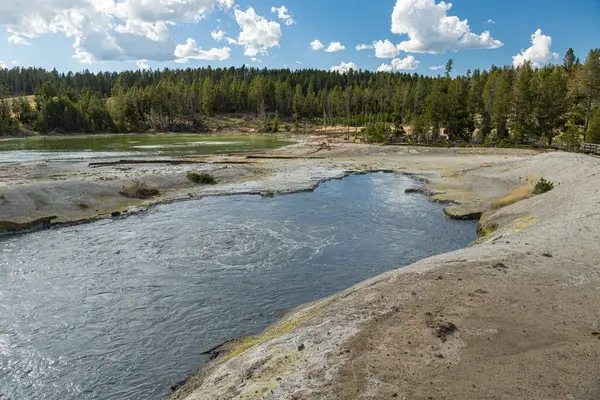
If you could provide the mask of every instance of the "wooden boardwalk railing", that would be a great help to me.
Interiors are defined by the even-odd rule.
[[[583,143],[582,146],[582,151],[587,154],[588,153],[599,155],[600,155],[600,144]]]

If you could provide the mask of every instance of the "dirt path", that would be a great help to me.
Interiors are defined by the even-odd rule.
[[[417,174],[431,178],[431,191],[447,190],[441,197],[447,200],[454,197],[470,208],[487,208],[480,225],[487,235],[466,249],[433,257],[362,283],[329,298],[297,309],[260,335],[229,344],[212,363],[198,373],[174,398],[201,399],[523,399],[600,399],[600,217],[600,159],[577,154],[557,153],[526,157],[511,155],[450,154],[436,151],[404,157],[389,155],[387,147],[384,154],[367,154],[357,162],[418,169]],[[524,199],[512,195],[498,204],[493,201],[542,176],[556,183],[554,191]]]

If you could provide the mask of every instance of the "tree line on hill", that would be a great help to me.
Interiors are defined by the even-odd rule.
[[[600,143],[600,49],[591,50],[582,64],[570,48],[561,64],[535,68],[528,62],[517,68],[492,66],[489,70],[478,70],[451,78],[452,60],[447,63],[445,74],[433,77],[404,73],[353,71],[342,73],[310,69],[294,71],[247,68],[210,68],[92,73],[88,71],[64,74],[37,68],[17,68],[0,70],[0,134],[9,134],[16,130],[31,129],[41,132],[89,132],[204,131],[206,119],[216,114],[233,113],[251,113],[266,121],[281,118],[293,122],[295,126],[308,121],[329,125],[367,126],[366,133],[378,141],[410,131],[412,140],[424,143],[456,142],[503,145],[554,144],[556,137],[566,146],[577,146],[582,141]]]

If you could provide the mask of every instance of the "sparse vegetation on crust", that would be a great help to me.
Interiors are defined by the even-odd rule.
[[[202,184],[212,184],[216,183],[216,182],[215,178],[211,174],[204,172],[191,172],[187,173],[187,178],[191,181],[195,183]]]
[[[546,180],[542,177],[536,184],[533,190],[533,195],[538,195],[551,191],[554,187],[554,183]]]

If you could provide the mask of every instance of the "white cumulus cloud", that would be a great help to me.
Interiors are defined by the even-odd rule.
[[[296,61],[296,64],[300,65],[304,64],[300,61]]]
[[[325,46],[319,41],[321,40],[316,39],[310,43],[312,50],[320,50],[324,48]]]
[[[190,59],[205,60],[213,60],[222,61],[226,60],[230,57],[231,51],[230,47],[217,48],[213,48],[209,50],[203,50],[199,47],[194,39],[188,38],[185,44],[180,44],[175,47],[174,55],[178,58],[174,61],[181,63],[187,63]]]
[[[218,4],[220,8],[226,11],[233,8],[235,4],[234,0],[217,0]]]
[[[429,69],[432,70],[441,70],[445,68],[445,66],[443,65],[438,65],[434,66],[430,66]]]
[[[18,65],[18,61],[14,60],[13,60],[11,64],[14,65]]]
[[[234,12],[236,21],[241,29],[237,40],[237,44],[245,46],[245,50],[244,54],[248,56],[253,57],[259,54],[267,54],[269,49],[278,46],[282,35],[279,22],[269,21],[265,18],[256,14],[255,10],[250,6],[245,13],[237,8]]]
[[[61,34],[73,40],[74,58],[83,63],[91,63],[101,61],[135,61],[142,60],[169,61],[174,59],[175,43],[170,29],[174,26],[185,24],[195,24],[204,19],[214,10],[216,5],[223,7],[235,4],[230,0],[96,0],[23,0],[18,2],[1,0],[0,5],[0,25],[5,25],[11,44],[27,44],[29,40],[46,35]]]
[[[396,46],[387,39],[385,41],[381,41],[381,40],[373,42],[373,46],[375,50],[375,56],[378,58],[393,58],[397,56],[400,52]]]
[[[30,45],[31,43],[26,39],[20,36],[14,35],[12,35],[7,38],[8,42],[19,45]]]
[[[136,64],[139,68],[143,70],[147,70],[151,68],[150,67],[147,63],[146,60],[140,60],[136,62]]]
[[[282,6],[278,8],[276,7],[272,7],[271,10],[272,13],[276,13],[278,14],[278,18],[284,22],[285,24],[289,26],[295,24],[296,22],[293,18],[289,11],[286,7],[282,5]]]
[[[408,35],[409,40],[399,43],[398,49],[407,52],[439,54],[452,50],[469,49],[495,49],[501,47],[503,43],[491,37],[490,33],[486,31],[479,35],[472,33],[468,24],[467,20],[461,20],[457,17],[447,15],[448,11],[452,8],[452,4],[443,2],[438,3],[434,0],[397,0],[392,15],[392,33],[404,35]]]
[[[345,46],[343,45],[339,42],[331,42],[327,48],[324,50],[327,52],[336,52],[345,50]]]
[[[377,70],[379,72],[392,72],[393,68],[392,65],[383,63]]]
[[[361,44],[359,44],[355,46],[355,49],[358,51],[362,51],[369,50],[374,48],[373,45]]]
[[[522,65],[527,61],[531,61],[532,65],[537,67],[542,66],[553,59],[556,59],[560,56],[556,53],[551,52],[552,37],[543,34],[540,28],[535,33],[531,35],[531,42],[532,46],[513,57],[513,64],[516,68]]]
[[[7,69],[6,63],[5,65],[4,62],[0,60],[0,70]]]
[[[412,55],[408,55],[405,59],[399,58],[395,58],[391,60],[391,64],[382,64],[376,71],[383,72],[390,72],[393,70],[414,70],[418,69],[420,62],[415,59]]]
[[[415,59],[412,55],[408,55],[407,57],[403,59],[399,58],[396,58],[391,61],[391,63],[395,70],[414,70],[418,69],[420,62]]]
[[[225,32],[221,30],[213,30],[211,33],[211,37],[216,41],[222,41],[225,36],[226,32]]]
[[[348,63],[342,61],[340,65],[330,67],[332,72],[345,73],[352,69],[353,70],[357,72],[358,68],[356,64],[352,62],[348,62]]]

